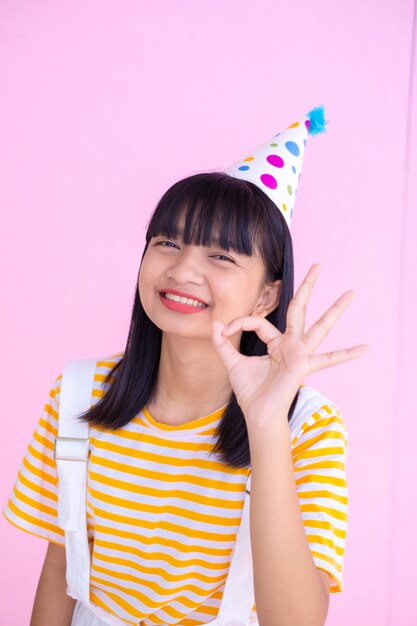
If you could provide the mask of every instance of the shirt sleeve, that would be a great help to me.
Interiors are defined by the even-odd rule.
[[[334,403],[324,403],[308,417],[292,437],[292,454],[296,485],[303,522],[313,559],[317,567],[327,572],[330,576],[330,593],[343,592],[343,567],[344,551],[347,527],[348,491],[345,466],[347,442],[347,434],[343,418]]]
[[[12,524],[26,531],[61,545],[65,545],[64,532],[58,525],[57,520],[58,485],[56,463],[53,457],[54,441],[58,431],[59,398],[62,374],[56,378],[46,403],[24,456],[11,494],[3,513]]]

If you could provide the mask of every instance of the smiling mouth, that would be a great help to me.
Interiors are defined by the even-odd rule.
[[[189,306],[193,306],[199,308],[206,308],[210,306],[196,299],[181,297],[171,293],[162,291],[161,290],[160,295],[167,299],[181,304],[185,304]]]

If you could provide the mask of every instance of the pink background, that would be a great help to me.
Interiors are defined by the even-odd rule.
[[[219,1],[78,1],[2,0],[0,7],[1,74],[0,79],[0,199],[2,210],[1,243],[3,385],[1,467],[1,507],[8,497],[23,454],[53,381],[69,359],[103,356],[124,348],[147,218],[164,190],[179,178],[199,171],[226,167],[319,104],[325,104],[329,121],[327,134],[309,139],[293,222],[297,287],[314,261],[323,265],[307,314],[307,328],[348,288],[358,294],[321,346],[320,351],[369,343],[371,354],[312,375],[307,381],[337,402],[349,430],[348,474],[350,495],[350,518],[345,560],[345,592],[332,596],[328,626],[417,624],[415,522],[417,514],[416,416],[410,393],[415,389],[417,178],[417,118],[411,114],[417,103],[417,84],[413,68],[413,0]],[[1,592],[0,622],[12,626],[27,625],[47,542],[15,529],[0,516]]]

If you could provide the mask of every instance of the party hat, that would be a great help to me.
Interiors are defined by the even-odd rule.
[[[225,170],[231,176],[249,181],[255,184],[260,188],[271,198],[283,215],[289,228],[291,223],[297,190],[301,173],[305,147],[308,135],[314,135],[325,132],[325,115],[323,105],[313,109],[300,120],[294,123],[283,131],[275,135],[261,146],[254,150]]]

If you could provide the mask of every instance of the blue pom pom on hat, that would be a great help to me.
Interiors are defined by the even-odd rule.
[[[303,159],[308,136],[324,133],[326,124],[324,106],[320,106],[311,110],[301,119],[279,133],[225,170],[226,173],[236,178],[247,180],[255,184],[271,198],[283,215],[288,226],[290,227],[293,215],[295,200],[302,168]]]

